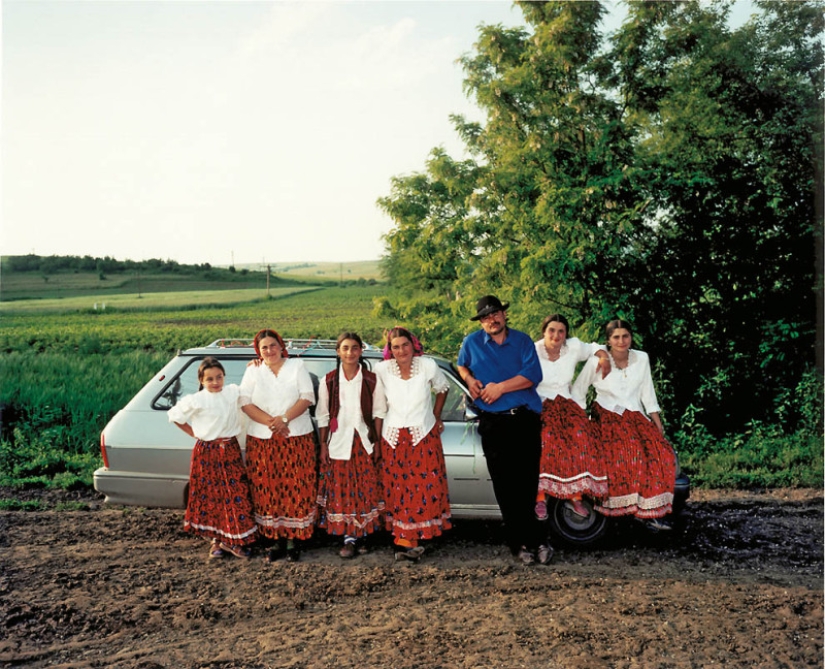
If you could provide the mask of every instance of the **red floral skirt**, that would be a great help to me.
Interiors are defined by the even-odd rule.
[[[317,503],[320,508],[319,526],[325,529],[329,535],[344,535],[356,537],[364,537],[382,528],[380,515],[384,505],[381,499],[383,493],[379,485],[378,471],[372,456],[364,449],[360,437],[356,431],[350,460],[336,460],[330,459],[328,465],[322,466],[318,489]]]
[[[593,404],[592,423],[594,435],[604,450],[608,468],[609,496],[596,509],[608,516],[634,515],[640,518],[658,518],[671,513],[676,473],[676,457],[672,448],[652,421],[639,412],[627,411],[620,415]]]
[[[421,441],[413,445],[410,431],[405,428],[399,429],[397,445],[394,449],[386,440],[382,440],[383,470],[382,474],[386,505],[385,514],[386,529],[391,532],[394,538],[416,545],[419,540],[433,538],[441,535],[443,531],[451,528],[451,516],[446,468],[441,440],[435,427]]]
[[[574,401],[568,398],[558,396],[552,400],[544,400],[542,407],[542,452],[540,464],[539,491],[556,498],[565,499],[586,495],[596,499],[606,497],[608,493],[608,482],[604,457],[597,441],[592,440],[590,422],[584,410]]]
[[[255,522],[247,475],[238,441],[234,438],[227,440],[205,441],[197,440],[193,450],[190,465],[190,477],[187,506],[184,519],[184,529],[202,537],[223,541],[232,545],[245,545],[255,542],[258,529]]]
[[[292,437],[274,436],[268,439],[247,436],[246,455],[252,501],[259,533],[267,538],[308,539],[312,535],[317,513],[316,500],[317,491],[316,456],[315,442],[311,434]]]

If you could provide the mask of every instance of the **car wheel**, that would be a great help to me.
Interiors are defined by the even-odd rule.
[[[585,518],[578,515],[565,505],[565,500],[552,500],[548,506],[550,530],[565,543],[574,547],[580,547],[593,545],[599,542],[606,535],[609,525],[609,518],[595,511],[592,502],[586,498],[581,501],[590,511],[589,515]]]

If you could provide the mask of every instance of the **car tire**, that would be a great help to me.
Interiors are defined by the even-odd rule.
[[[594,510],[592,502],[585,498],[581,502],[590,509],[590,514],[586,519],[579,516],[565,506],[565,500],[555,499],[548,504],[548,521],[551,532],[566,545],[573,547],[584,547],[596,545],[606,536],[610,523],[610,519]]]

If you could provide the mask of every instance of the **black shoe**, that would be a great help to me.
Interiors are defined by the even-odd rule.
[[[289,562],[298,562],[300,559],[300,550],[297,548],[287,548],[286,551],[286,560]]]
[[[286,550],[281,546],[276,546],[268,550],[266,561],[271,563],[283,559],[286,555]]]

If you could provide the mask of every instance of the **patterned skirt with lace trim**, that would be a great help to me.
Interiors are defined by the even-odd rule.
[[[328,464],[321,467],[317,501],[320,510],[319,527],[323,528],[331,535],[346,535],[356,537],[364,537],[383,527],[380,515],[384,507],[383,492],[379,483],[378,470],[371,455],[364,449],[360,437],[356,431],[350,460],[330,460]]]
[[[246,447],[247,467],[256,522],[261,535],[273,539],[283,538],[304,540],[311,537],[317,516],[316,498],[317,494],[316,449],[313,434],[291,437],[274,436],[266,440],[247,435]]]
[[[590,423],[584,410],[573,400],[560,396],[551,400],[545,399],[542,406],[542,452],[540,465],[539,491],[556,498],[569,499],[584,495],[597,499],[608,496],[608,482],[604,458],[597,442],[592,440]]]
[[[434,538],[452,527],[446,469],[441,440],[435,426],[427,436],[414,445],[410,431],[403,428],[399,430],[396,447],[392,448],[385,440],[382,444],[383,466],[382,476],[386,502],[385,517],[386,528],[396,540],[400,539],[415,545],[419,540]]]
[[[254,517],[247,475],[237,438],[212,441],[197,441],[193,449],[190,466],[189,492],[184,521],[184,529],[202,537],[219,540],[234,545],[246,545],[254,542],[257,537],[257,528]]]
[[[638,411],[626,411],[620,415],[594,404],[592,416],[593,437],[603,448],[608,470],[608,496],[596,509],[608,516],[634,515],[639,518],[659,518],[671,513],[676,473],[676,457],[672,448],[659,431],[655,424]]]

